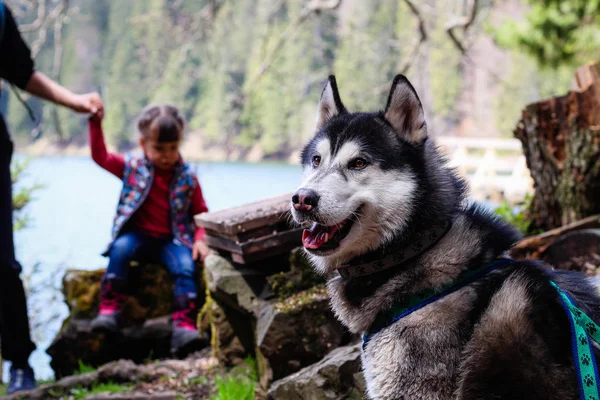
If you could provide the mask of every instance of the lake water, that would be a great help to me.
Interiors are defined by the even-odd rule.
[[[44,157],[31,159],[24,178],[19,184],[28,186],[34,183],[44,184],[44,188],[36,192],[34,201],[27,207],[26,212],[30,217],[30,225],[15,234],[17,256],[24,268],[25,277],[35,268],[36,272],[32,277],[32,288],[42,285],[60,287],[60,281],[66,268],[90,269],[105,267],[106,259],[100,255],[110,238],[111,225],[121,186],[119,180],[96,165],[87,157]],[[252,164],[244,163],[195,163],[195,167],[209,210],[215,211],[291,191],[296,188],[300,180],[300,166],[271,163]],[[39,329],[34,329],[35,341],[38,347],[30,359],[39,380],[54,377],[49,365],[49,357],[44,353],[68,312],[61,296],[57,297],[51,289],[45,289],[30,298],[29,305],[33,323],[41,321],[55,315],[61,317]],[[4,368],[5,381],[8,368]]]

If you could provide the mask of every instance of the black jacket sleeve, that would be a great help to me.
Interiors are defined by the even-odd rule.
[[[34,71],[34,63],[32,59],[30,50],[21,36],[15,21],[9,9],[5,5],[5,20],[4,35],[0,42],[0,77],[14,84],[23,90],[29,81]]]

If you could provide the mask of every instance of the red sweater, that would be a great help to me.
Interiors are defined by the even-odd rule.
[[[171,235],[169,192],[170,183],[175,169],[165,171],[155,168],[154,179],[148,195],[144,202],[132,217],[132,224],[140,231],[156,237]],[[123,179],[125,164],[123,155],[107,152],[100,120],[92,117],[89,121],[90,142],[92,158],[99,166],[121,179]],[[193,193],[190,212],[194,215],[208,211],[201,189],[196,177],[193,177],[197,184]],[[196,241],[204,239],[204,228],[197,227],[194,237]]]

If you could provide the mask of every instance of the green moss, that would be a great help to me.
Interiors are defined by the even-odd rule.
[[[324,284],[322,284],[293,295],[286,299],[282,300],[275,304],[275,310],[280,312],[293,314],[300,311],[305,305],[324,298],[327,297],[327,290]]]
[[[216,330],[215,317],[215,310],[217,306],[211,296],[207,284],[202,284],[205,292],[205,302],[198,314],[197,324],[199,331],[205,331],[210,329],[211,337],[211,348],[214,356],[218,358],[218,335]],[[204,269],[203,276],[203,282],[206,282],[206,272]]]
[[[281,301],[297,293],[325,282],[324,278],[317,275],[301,249],[296,249],[290,253],[290,271],[275,274],[267,278],[267,282],[271,291],[279,301]]]
[[[97,311],[98,307],[100,290],[100,282],[105,270],[101,269],[92,271],[68,270],[63,280],[63,292],[68,306],[71,311],[71,315],[76,317],[89,318],[93,317]]]
[[[264,356],[260,350],[260,348],[256,348],[255,352],[257,371],[259,378],[259,380],[261,387],[266,388],[269,384],[270,377],[269,376],[270,369],[268,360]]]

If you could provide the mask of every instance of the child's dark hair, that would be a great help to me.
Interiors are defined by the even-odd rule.
[[[185,125],[185,119],[176,107],[169,105],[153,105],[147,107],[142,113],[138,120],[138,128],[143,138],[149,138],[154,127],[158,133],[156,140],[159,142],[170,142],[179,140],[183,132]]]

